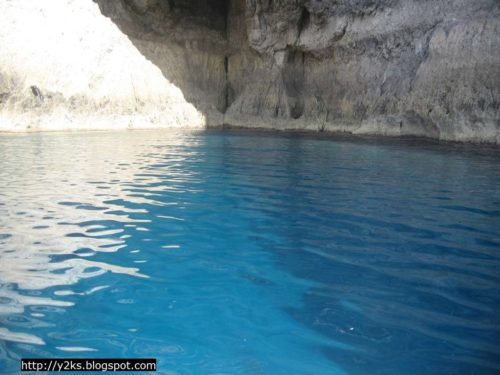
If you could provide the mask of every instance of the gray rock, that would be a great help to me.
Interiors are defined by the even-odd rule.
[[[382,0],[374,1],[349,0],[331,1],[270,1],[248,0],[245,15],[248,27],[248,45],[259,54],[259,63],[236,68],[247,73],[234,79],[245,81],[235,86],[242,87],[226,116],[226,122],[249,126],[265,126],[270,123],[277,127],[288,128],[309,128],[367,134],[424,136],[448,140],[500,142],[500,2],[495,0],[413,1]],[[270,93],[266,98],[258,97],[257,93]]]

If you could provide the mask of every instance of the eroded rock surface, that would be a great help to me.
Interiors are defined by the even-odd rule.
[[[226,115],[226,122],[239,125],[258,126],[269,124],[279,128],[333,130],[390,135],[413,135],[444,139],[500,142],[500,21],[499,2],[494,0],[455,0],[451,1],[391,0],[286,1],[248,0],[244,5],[249,47],[260,55],[253,64],[236,64],[235,69],[247,70],[248,79],[241,87]]]
[[[134,87],[144,87],[133,95],[146,107],[144,113],[163,105],[166,113],[175,109],[188,121],[194,113],[189,111],[189,104],[202,114],[206,124],[285,129],[305,129],[317,131],[342,131],[361,134],[412,135],[451,140],[500,143],[500,3],[496,0],[163,0],[101,0],[62,1],[80,17],[76,4],[95,8],[85,27],[89,33],[109,41],[121,39],[125,52],[145,58],[142,63],[157,68],[161,75],[142,77],[149,69],[137,63],[122,63],[127,57],[112,70],[113,61],[102,57],[108,47],[88,43],[79,47],[90,49],[84,64],[73,63],[86,73],[83,80],[94,85],[80,91],[31,78],[21,86],[35,108],[46,106],[48,91],[64,98],[65,107],[71,98],[94,103],[107,89],[120,94],[124,100],[132,98],[128,77],[133,76]],[[17,91],[11,87],[16,78],[5,74],[0,86],[0,108],[20,102],[12,99]],[[1,7],[21,8],[27,4],[38,4],[38,9],[50,8],[51,1],[3,1]],[[171,101],[166,89],[155,88],[159,81],[178,89],[182,95]],[[116,27],[113,38],[104,28],[97,33],[94,22],[98,25],[107,22]],[[68,76],[64,65],[53,73],[59,81]],[[13,32],[14,26],[0,26],[0,39]],[[73,28],[60,24],[55,27],[62,33],[78,33]],[[0,68],[5,73],[5,51],[0,51]],[[36,86],[44,97],[33,95],[30,86]],[[103,85],[95,85],[95,76],[101,75]],[[18,48],[29,50],[24,43]],[[176,104],[184,101],[182,109]]]

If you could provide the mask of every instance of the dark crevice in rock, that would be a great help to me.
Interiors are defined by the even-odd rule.
[[[33,85],[34,86],[30,86],[31,91],[34,96],[41,101],[45,100],[44,99],[43,95],[41,91],[37,86]]]
[[[229,57],[225,55],[224,60],[224,81],[225,79],[224,91],[223,96],[224,94],[223,106],[221,109],[221,113],[225,113],[231,104],[232,98],[232,91],[231,86],[229,80]]]
[[[304,87],[304,68],[305,52],[295,49],[288,49],[285,61],[285,65],[282,71],[282,76],[290,114],[293,119],[297,119],[301,117],[303,113],[304,107],[303,91]]]
[[[310,22],[310,17],[311,17],[310,13],[306,7],[303,7],[301,13],[298,23],[298,37],[300,37],[301,33],[307,28]]]

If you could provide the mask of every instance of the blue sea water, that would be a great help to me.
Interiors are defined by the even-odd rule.
[[[140,131],[132,132],[56,133],[0,136],[0,373],[18,373],[22,357],[156,357],[160,374],[443,374],[500,372],[500,149],[398,140],[327,138],[269,133]]]

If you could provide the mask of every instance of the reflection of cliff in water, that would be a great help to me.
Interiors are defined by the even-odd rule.
[[[260,200],[269,203],[268,221],[253,224],[252,229],[258,244],[272,254],[278,267],[291,275],[299,285],[309,286],[302,295],[301,303],[284,309],[294,319],[331,340],[321,348],[326,356],[348,372],[361,372],[382,362],[386,371],[396,371],[407,353],[409,362],[416,351],[405,353],[405,348],[415,348],[416,343],[426,343],[422,350],[430,350],[428,368],[440,368],[438,357],[452,351],[474,352],[472,357],[463,358],[464,368],[475,365],[477,358],[485,369],[497,366],[495,336],[498,332],[493,323],[489,291],[499,287],[494,264],[485,267],[486,259],[496,259],[496,210],[489,211],[491,195],[487,193],[474,197],[474,204],[484,208],[483,215],[472,217],[466,208],[450,205],[448,209],[434,210],[432,218],[427,215],[429,206],[446,206],[445,194],[455,202],[465,202],[471,199],[467,193],[480,178],[471,178],[471,174],[488,174],[488,159],[497,153],[493,148],[489,153],[464,155],[462,150],[433,146],[426,150],[424,146],[410,142],[375,144],[356,142],[335,143],[291,136],[286,142],[266,140],[270,151],[257,160],[248,161],[227,150],[227,158],[254,177],[253,185],[260,186]],[[491,329],[492,337],[464,338],[461,332],[468,329]],[[497,177],[491,175],[479,184],[488,192]],[[271,275],[259,274],[261,284],[273,279]],[[414,369],[424,368],[424,363],[412,363]],[[401,353],[393,362],[386,362],[395,353]]]

